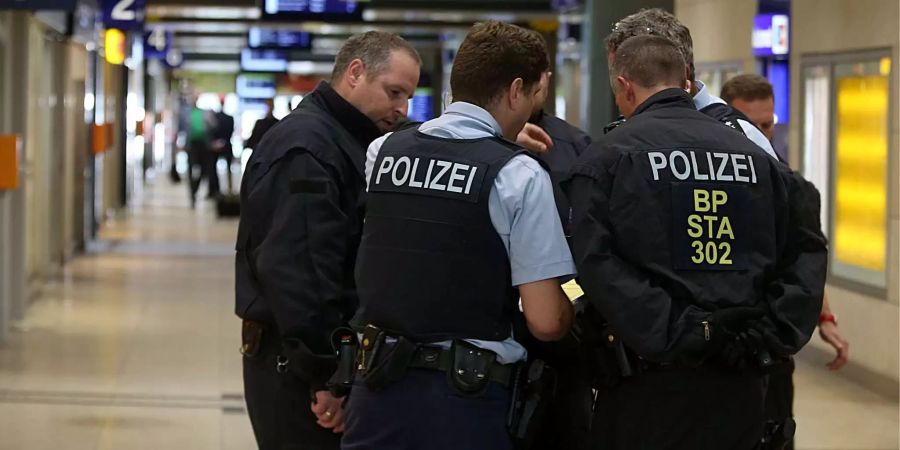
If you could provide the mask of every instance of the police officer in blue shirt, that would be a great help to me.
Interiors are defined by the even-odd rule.
[[[510,383],[516,364],[526,359],[526,352],[510,332],[520,307],[529,331],[540,340],[556,340],[568,333],[573,310],[558,281],[575,271],[555,206],[551,179],[540,163],[509,139],[515,139],[547,87],[545,73],[550,65],[545,42],[538,34],[515,26],[493,21],[475,25],[461,45],[450,76],[454,102],[440,118],[377,140],[369,148],[366,171],[369,182],[366,220],[356,268],[360,307],[352,323],[362,334],[357,360],[359,370],[349,400],[342,449],[483,449],[500,450],[513,448],[506,424],[511,400]]]

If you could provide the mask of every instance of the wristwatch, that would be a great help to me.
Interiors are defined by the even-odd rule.
[[[829,314],[823,313],[819,315],[818,324],[820,325],[825,322],[831,322],[837,325],[837,323],[836,316],[833,314]]]

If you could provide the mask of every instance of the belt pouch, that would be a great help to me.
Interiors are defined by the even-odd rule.
[[[370,360],[361,375],[360,383],[374,392],[380,391],[388,385],[403,378],[414,358],[418,345],[404,337],[398,337],[395,343],[387,343],[382,341],[382,345],[377,345],[372,353],[366,356]],[[385,339],[382,334],[381,340]]]
[[[465,396],[477,396],[481,394],[487,389],[490,378],[490,370],[496,361],[496,353],[473,345],[463,340],[454,340],[451,347],[451,357],[452,365],[448,373],[449,383]]]
[[[256,357],[260,352],[262,339],[264,330],[262,325],[258,322],[247,320],[242,321],[242,343],[240,351],[245,356],[251,358]]]

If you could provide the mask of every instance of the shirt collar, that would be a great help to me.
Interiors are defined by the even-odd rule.
[[[467,102],[457,101],[448,106],[443,115],[450,121],[470,119],[469,127],[474,128],[485,133],[496,136],[502,136],[502,128],[496,120],[488,111],[481,107]]]
[[[709,105],[717,103],[725,104],[726,102],[720,98],[715,96],[710,93],[708,87],[702,82],[698,80],[693,81],[699,88],[699,89],[693,100],[697,110],[701,110]]]

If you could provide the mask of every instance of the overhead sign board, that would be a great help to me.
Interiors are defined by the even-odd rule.
[[[102,15],[103,23],[106,28],[115,28],[123,30],[143,29],[145,13],[145,0],[102,0]]]
[[[291,18],[297,20],[323,21],[327,22],[362,21],[362,8],[357,1],[351,0],[262,0],[262,13],[264,18]]]
[[[307,50],[311,48],[311,35],[307,32],[292,30],[282,30],[257,27],[251,27],[248,34],[248,43],[251,48],[276,48],[299,49]]]
[[[158,59],[165,60],[172,49],[173,35],[172,31],[167,31],[161,28],[156,28],[144,33],[144,57],[147,59]]]
[[[268,49],[248,49],[241,50],[240,63],[241,70],[245,71],[260,72],[286,72],[288,65],[287,52],[282,50]]]
[[[75,9],[77,5],[77,0],[0,0],[0,10],[9,9],[38,10],[60,10],[71,11]]]
[[[786,55],[789,53],[789,16],[782,14],[758,14],[754,19],[754,24],[752,36],[753,52],[755,56],[763,56]]]
[[[242,98],[274,98],[276,95],[276,78],[274,74],[239,74],[236,78],[236,84],[235,93]]]

